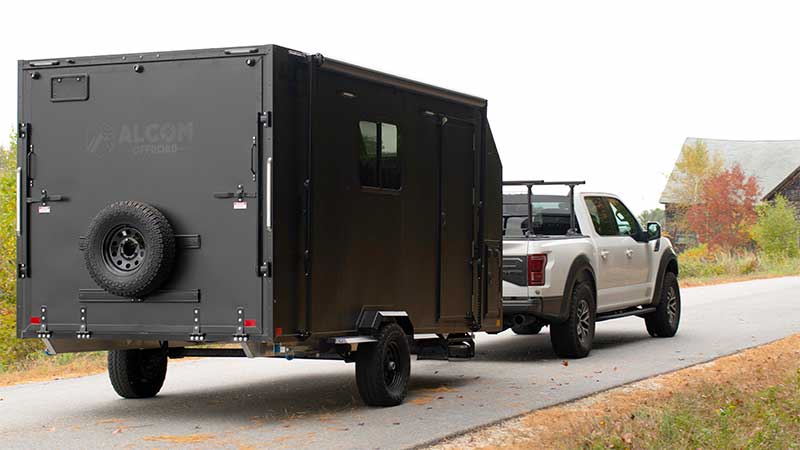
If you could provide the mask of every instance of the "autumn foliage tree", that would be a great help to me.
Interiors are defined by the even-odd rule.
[[[738,164],[710,177],[704,181],[698,193],[697,202],[689,206],[686,217],[689,228],[697,235],[700,242],[705,243],[713,250],[730,250],[747,245],[750,239],[749,232],[758,217],[755,208],[758,197],[758,187],[755,177],[747,176]]]

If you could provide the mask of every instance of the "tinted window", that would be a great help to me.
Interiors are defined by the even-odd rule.
[[[401,189],[401,174],[398,147],[398,130],[396,125],[388,123],[361,121],[359,125],[360,134],[359,165],[360,179],[363,186],[379,187],[390,189]]]
[[[361,139],[359,156],[361,185],[366,186],[378,186],[377,166],[378,156],[378,143],[377,124],[373,122],[360,121],[359,124]]]
[[[639,234],[640,228],[637,220],[633,214],[628,210],[622,202],[614,198],[609,198],[608,201],[618,228],[619,235],[628,236],[635,236]]]
[[[615,236],[619,234],[619,231],[616,220],[608,202],[608,198],[604,197],[586,197],[585,202],[595,230],[599,235],[606,236]]]

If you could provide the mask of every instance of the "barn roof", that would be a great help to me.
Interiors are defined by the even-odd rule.
[[[753,141],[706,139],[689,137],[685,140],[684,147],[694,145],[699,141],[703,141],[706,145],[709,152],[719,154],[727,168],[738,163],[746,174],[754,176],[757,180],[762,198],[771,193],[800,167],[800,140],[773,140]],[[671,187],[675,180],[674,167],[662,194],[659,203],[673,203],[675,200],[671,194]]]

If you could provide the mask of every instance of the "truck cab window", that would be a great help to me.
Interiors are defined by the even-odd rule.
[[[398,146],[398,129],[396,125],[388,123],[360,121],[359,126],[360,133],[359,166],[359,173],[362,186],[375,187],[397,190],[401,188],[401,173]]]
[[[615,236],[620,234],[615,216],[609,205],[609,199],[604,197],[586,197],[585,202],[595,230],[600,236]]]
[[[619,235],[624,236],[636,236],[640,231],[640,227],[635,217],[622,202],[614,198],[609,198],[608,201],[618,228]]]

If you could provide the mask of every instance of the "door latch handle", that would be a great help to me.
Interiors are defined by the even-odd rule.
[[[252,181],[256,181],[256,177],[255,162],[254,160],[257,147],[257,139],[254,135],[252,138],[252,144],[250,150],[250,169]]]
[[[237,185],[237,190],[234,192],[214,192],[213,195],[216,198],[224,199],[229,198],[235,198],[239,201],[241,201],[245,198],[256,198],[256,193],[249,193],[245,192],[242,185]]]
[[[608,257],[609,253],[609,251],[605,250],[601,250],[600,252],[600,256],[604,259],[606,259]]]
[[[630,258],[632,258],[633,252],[631,249],[627,249],[625,252],[626,256]]]
[[[41,206],[47,206],[48,202],[52,202],[65,201],[68,199],[61,195],[49,195],[46,189],[41,189],[41,195],[40,199],[31,198],[27,198],[25,203],[32,204],[37,203],[41,203]]]

